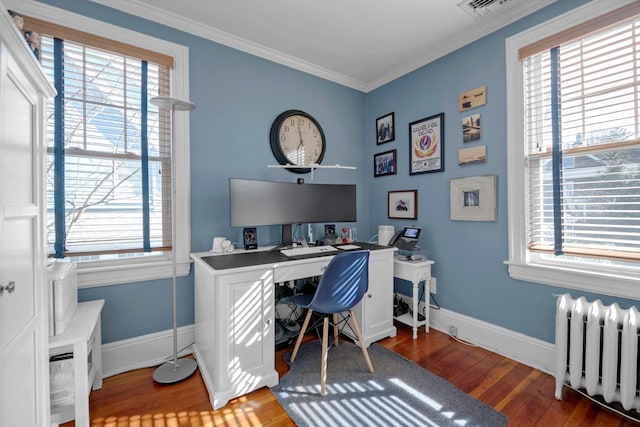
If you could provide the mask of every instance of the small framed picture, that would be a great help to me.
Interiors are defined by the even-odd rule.
[[[458,164],[462,166],[462,165],[466,165],[480,163],[485,163],[487,159],[487,149],[486,145],[462,149],[458,150]]]
[[[460,112],[486,104],[486,86],[482,86],[477,88],[467,91],[458,95],[458,107]]]
[[[389,175],[393,175],[397,173],[396,150],[392,150],[380,153],[374,155],[374,177],[384,176]]]
[[[388,191],[388,218],[397,219],[417,219],[417,190],[406,190],[402,191]]]
[[[451,220],[464,221],[496,221],[496,175],[483,176],[455,179],[450,179],[450,214]]]
[[[478,112],[478,114],[471,115],[463,118],[462,120],[463,142],[465,143],[474,141],[480,139],[481,135],[481,116]]]
[[[376,119],[376,126],[377,144],[380,144],[392,141],[395,139],[394,114],[393,112]]]
[[[444,112],[430,117],[409,123],[410,153],[410,175],[425,173],[444,171]]]

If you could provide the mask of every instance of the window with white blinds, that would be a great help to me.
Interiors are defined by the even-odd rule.
[[[147,59],[143,52],[127,49],[114,42],[111,50],[109,40],[99,39],[99,43],[78,42],[84,38],[69,36],[64,31],[57,35],[55,29],[42,29],[41,63],[59,93],[49,104],[47,111],[48,162],[47,167],[48,245],[50,255],[57,258],[68,257],[78,260],[94,260],[126,257],[158,251],[170,250],[172,244],[170,114],[149,104],[150,97],[169,94],[170,66]]]
[[[634,262],[640,260],[640,18],[628,18],[562,42],[522,56],[524,92],[524,128],[526,165],[528,250],[554,257],[568,257],[581,261],[604,259]]]

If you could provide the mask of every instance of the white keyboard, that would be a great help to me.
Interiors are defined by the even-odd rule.
[[[289,249],[283,249],[279,251],[286,256],[295,256],[315,254],[319,254],[323,253],[328,252],[338,251],[338,249],[330,245],[323,246],[318,246],[300,247]]]

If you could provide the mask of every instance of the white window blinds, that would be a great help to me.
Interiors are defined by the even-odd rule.
[[[79,42],[83,37],[74,36],[73,30],[49,25],[43,28],[31,27],[42,32],[41,63],[57,89],[59,95],[49,103],[47,117],[48,157],[47,172],[48,220],[48,244],[50,254],[55,257],[82,256],[86,259],[101,259],[107,253],[119,257],[171,248],[171,179],[170,116],[147,102],[152,96],[169,95],[170,61],[160,56],[156,57],[138,49],[115,43],[111,47],[106,39],[84,37],[87,43]]]
[[[572,40],[563,42],[523,58],[525,103],[525,151],[527,155],[529,250],[579,257],[640,260],[640,37],[640,19],[628,18],[616,24],[597,29]]]

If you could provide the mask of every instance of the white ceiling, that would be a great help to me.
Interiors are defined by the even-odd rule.
[[[359,90],[367,92],[407,73],[557,0],[91,0],[97,3],[152,20]],[[462,8],[471,4],[491,3],[481,13],[474,13],[472,8]]]

